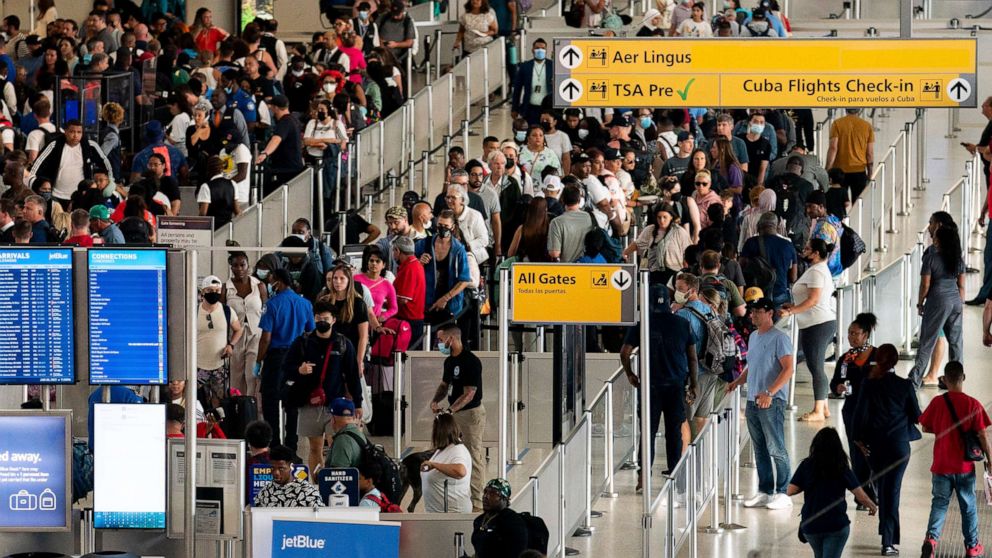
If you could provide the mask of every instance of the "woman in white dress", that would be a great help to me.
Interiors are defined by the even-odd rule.
[[[468,449],[461,441],[461,433],[453,416],[449,413],[442,413],[435,416],[432,434],[432,441],[435,451],[431,458],[421,465],[423,496],[426,511],[430,513],[472,513],[471,490],[472,459]]]

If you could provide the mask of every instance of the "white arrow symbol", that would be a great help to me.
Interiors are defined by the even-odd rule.
[[[559,87],[559,92],[562,98],[567,102],[571,103],[576,101],[581,98],[583,90],[581,83],[577,80],[570,78],[563,81]]]

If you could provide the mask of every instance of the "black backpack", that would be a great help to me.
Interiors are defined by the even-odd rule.
[[[589,211],[588,213],[592,221],[592,227],[587,233],[587,237],[590,235],[598,235],[601,239],[601,243],[602,247],[600,253],[608,263],[618,263],[622,262],[622,252],[617,242],[611,237],[601,228],[600,228],[593,212]]]
[[[760,233],[757,237],[760,254],[746,258],[746,264],[742,270],[744,275],[746,285],[760,287],[765,294],[765,296],[770,298],[777,280],[777,272],[768,259],[765,246],[765,239]]]
[[[523,512],[519,514],[526,526],[528,534],[528,549],[538,551],[543,554],[547,554],[549,541],[549,531],[544,520],[527,512]]]
[[[765,30],[766,31],[760,32],[757,31],[749,24],[745,26],[751,34],[752,36],[757,37],[769,37],[772,29],[770,24]]]
[[[381,468],[382,476],[375,486],[383,493],[390,502],[401,502],[403,493],[403,480],[401,476],[401,470],[402,464],[389,456],[381,445],[371,443],[354,432],[346,430],[342,432],[354,440],[362,450],[362,459],[377,462]]]
[[[866,246],[862,238],[850,226],[844,225],[840,240],[840,258],[843,269],[847,269],[853,265],[861,255],[866,252]]]

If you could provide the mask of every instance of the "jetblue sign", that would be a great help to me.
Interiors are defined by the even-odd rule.
[[[318,520],[301,521],[274,519],[272,530],[272,558],[311,558],[318,556],[325,558],[399,558],[400,523],[358,523]]]

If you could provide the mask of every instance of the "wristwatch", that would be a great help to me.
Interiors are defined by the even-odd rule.
[[[763,391],[763,393],[770,397],[773,397],[773,394],[767,389]]]

